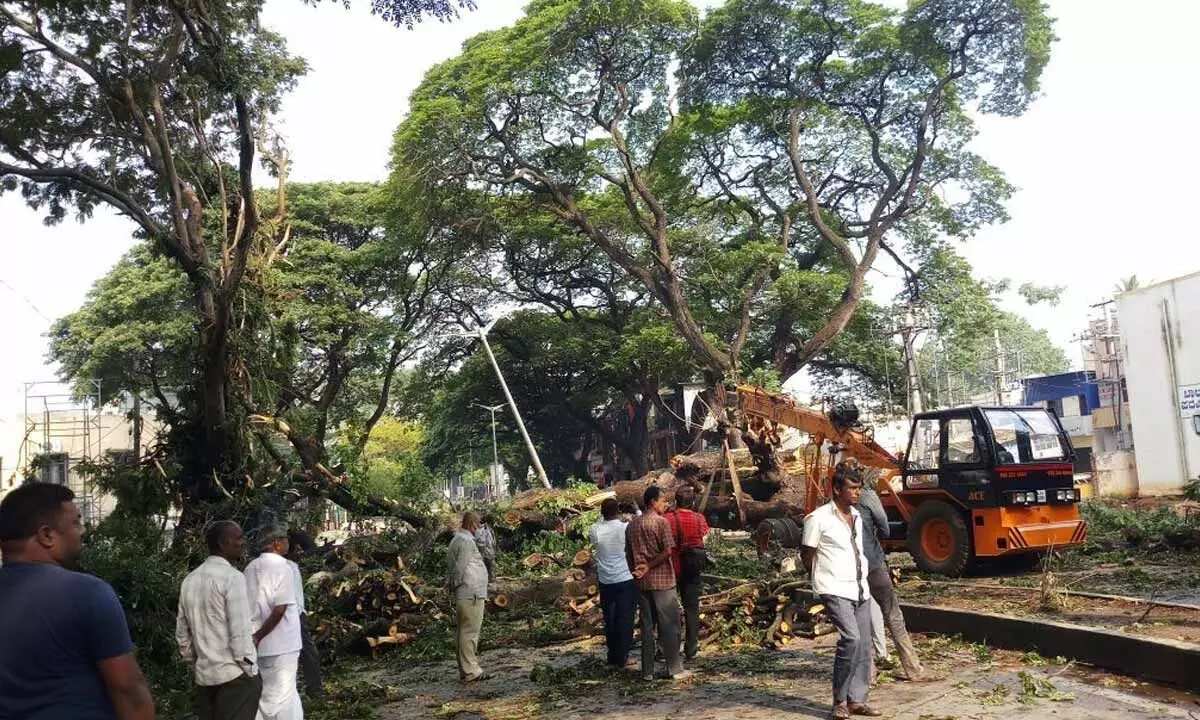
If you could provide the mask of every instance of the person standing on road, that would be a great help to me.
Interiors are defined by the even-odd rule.
[[[303,645],[299,620],[299,604],[295,592],[294,577],[286,555],[290,546],[286,528],[274,525],[267,527],[262,536],[264,551],[247,566],[245,574],[253,624],[258,628],[254,634],[263,686],[259,707],[259,720],[303,720],[303,709],[297,686],[299,659]]]
[[[678,592],[682,601],[685,623],[684,659],[692,660],[698,651],[699,611],[702,570],[693,559],[688,557],[689,553],[703,552],[704,542],[710,528],[704,516],[694,510],[696,499],[695,490],[689,485],[682,485],[676,492],[676,510],[667,515],[675,545],[672,550],[672,561],[675,568]]]
[[[495,580],[495,561],[497,554],[497,542],[492,527],[494,520],[491,515],[484,515],[481,519],[480,526],[474,533],[474,539],[486,568],[489,582]]]
[[[0,718],[11,720],[154,720],[155,710],[149,687],[136,659],[123,608],[111,586],[97,577],[65,569],[82,551],[83,523],[71,489],[58,485],[33,482],[10,491],[0,503],[0,552],[4,556],[0,572]]]
[[[646,489],[643,498],[645,511],[628,523],[626,535],[626,556],[640,591],[639,608],[641,619],[642,672],[644,680],[654,679],[655,641],[655,627],[666,661],[666,677],[675,680],[689,679],[693,674],[683,669],[680,651],[680,608],[671,556],[674,543],[670,523],[662,516],[668,505],[659,486],[652,485]]]
[[[628,564],[625,551],[627,524],[618,518],[618,503],[614,498],[603,500],[600,507],[602,518],[589,529],[589,539],[594,548],[607,650],[607,664],[622,668],[634,661],[630,657],[633,641],[634,618],[638,600],[638,591]]]
[[[192,668],[196,685],[195,710],[198,720],[254,720],[258,711],[263,684],[259,671],[250,618],[250,608],[245,577],[233,564],[244,560],[245,542],[243,530],[236,522],[226,520],[212,523],[204,534],[210,556],[186,577],[181,586],[176,629],[176,639],[182,659]]]
[[[892,580],[880,539],[889,537],[890,529],[885,511],[875,488],[869,483],[864,483],[857,506],[860,512],[863,529],[864,550],[868,563],[868,585],[872,597],[879,608],[884,624],[891,635],[900,658],[901,665],[908,680],[918,682],[926,680],[925,674],[914,645],[908,634],[904,618],[896,596]]]
[[[811,579],[813,590],[824,604],[832,622],[840,634],[833,667],[833,717],[841,719],[854,715],[877,716],[883,714],[868,705],[871,667],[871,626],[869,602],[871,596],[867,580],[868,564],[864,551],[863,524],[856,506],[863,486],[855,461],[842,461],[836,466],[833,478],[833,499],[805,517],[802,539],[802,559]]]
[[[448,576],[448,587],[455,599],[456,615],[456,648],[460,680],[467,683],[487,679],[478,662],[478,644],[487,597],[488,573],[476,543],[475,534],[480,524],[479,516],[472,512],[468,512],[463,515],[460,528],[451,540],[447,554]]]
[[[304,681],[305,693],[310,699],[322,698],[324,694],[323,683],[321,678],[320,659],[312,640],[308,625],[302,573],[297,562],[289,557],[288,562],[292,575],[294,593],[297,603],[299,626],[302,646],[299,658],[300,673]],[[292,544],[292,549],[297,557],[296,546]]]

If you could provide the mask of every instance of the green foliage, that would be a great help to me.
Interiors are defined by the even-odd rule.
[[[1184,484],[1183,493],[1185,499],[1195,502],[1200,502],[1200,477],[1190,480]]]
[[[92,287],[81,309],[55,322],[50,329],[49,356],[61,366],[61,375],[75,380],[75,391],[81,395],[96,391],[89,386],[92,379],[99,380],[103,402],[127,392],[146,396],[167,412],[173,408],[160,389],[177,384],[190,373],[196,346],[196,324],[186,277],[177,265],[145,245],[138,245]]]
[[[1021,684],[1021,689],[1017,700],[1023,704],[1031,704],[1043,699],[1053,702],[1070,702],[1076,699],[1074,694],[1060,692],[1049,678],[1036,677],[1028,671],[1023,670],[1018,673],[1018,678]]]
[[[870,376],[880,369],[870,352],[847,359],[855,344],[833,347],[865,295],[864,280],[886,233],[922,243],[940,234],[964,238],[985,224],[1005,219],[1003,204],[1012,190],[998,171],[966,148],[975,128],[966,109],[1019,115],[1033,98],[1053,39],[1044,6],[1032,0],[995,0],[984,11],[968,0],[929,0],[899,12],[857,0],[815,3],[807,0],[734,0],[700,20],[692,6],[670,0],[588,3],[571,0],[539,0],[514,26],[478,35],[466,43],[462,54],[431,69],[412,99],[412,112],[396,133],[393,156],[397,176],[418,175],[445,203],[460,209],[464,196],[494,195],[468,213],[502,240],[508,267],[541,262],[568,246],[656,301],[701,371],[712,380],[770,366],[783,377],[813,360],[825,360],[828,370]],[[595,300],[606,293],[579,273],[575,292],[549,300],[557,313],[577,316],[581,299]],[[555,243],[531,242],[529,213]],[[529,292],[531,276],[514,273],[515,286]],[[865,238],[868,250],[859,258],[850,245]],[[800,285],[824,285],[820,293],[795,292]]]
[[[477,7],[474,0],[404,0],[370,0],[371,13],[398,27],[402,26],[411,30],[428,16],[442,22],[451,21],[459,18],[459,10],[473,10]],[[352,0],[341,0],[341,4],[348,9],[353,5]],[[302,0],[308,4],[317,5],[322,0]]]
[[[372,429],[359,460],[360,470],[354,474],[351,491],[363,499],[373,496],[405,500],[415,506],[425,505],[434,491],[435,479],[423,462],[420,451],[425,435],[424,429],[419,423],[384,416]]]
[[[1065,352],[1053,343],[1046,331],[1033,328],[1022,316],[1001,309],[1000,302],[1008,286],[1006,282],[990,282],[976,279],[968,262],[950,248],[939,244],[923,249],[918,270],[922,299],[932,318],[932,329],[918,354],[918,365],[924,392],[937,404],[965,404],[970,396],[986,392],[993,387],[995,367],[995,333],[999,333],[1001,348],[1011,372],[1021,371],[1025,375],[1048,374],[1065,371],[1069,365]],[[1036,288],[1027,284],[1018,291],[1032,302],[1040,300],[1051,301],[1057,296],[1057,289]]]
[[[110,517],[86,536],[86,545],[79,562],[82,570],[97,575],[113,586],[125,609],[131,634],[137,649],[139,663],[147,676],[160,713],[166,718],[191,706],[191,680],[188,669],[180,660],[174,634],[179,587],[189,568],[187,558],[167,552],[168,538],[160,525],[151,519],[120,513]]]
[[[1189,534],[1200,527],[1200,519],[1195,514],[1182,518],[1169,507],[1163,506],[1150,510],[1116,506],[1102,501],[1093,500],[1080,504],[1082,518],[1088,523],[1089,541],[1093,543],[1100,540],[1138,545],[1148,545],[1169,543],[1172,536]]]
[[[1067,289],[1063,286],[1046,287],[1036,286],[1031,283],[1025,283],[1018,288],[1018,292],[1027,303],[1031,305],[1035,305],[1044,302],[1053,307],[1057,306],[1061,300],[1061,294]]]
[[[649,411],[661,387],[688,380],[692,372],[686,351],[670,327],[640,315],[619,319],[589,311],[574,319],[526,309],[503,318],[492,331],[489,342],[550,477],[556,485],[565,484],[570,477],[586,477],[585,457],[578,457],[581,446],[591,448],[591,437],[597,433],[637,470],[644,469],[648,456]],[[493,369],[481,351],[474,352],[453,375],[444,375],[437,364],[427,367],[428,387],[438,388],[422,411],[428,430],[424,456],[430,467],[443,474],[462,473],[472,452],[477,466],[491,461],[491,414],[477,406],[502,403],[503,395]],[[496,413],[499,456],[504,467],[522,470],[529,465],[527,451],[507,407]],[[524,472],[513,473],[519,483],[524,481]],[[625,410],[633,407],[632,418]]]

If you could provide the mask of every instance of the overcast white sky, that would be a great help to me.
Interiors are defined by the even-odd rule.
[[[1160,280],[1200,270],[1200,244],[1187,215],[1200,198],[1200,141],[1195,133],[1200,126],[1200,47],[1193,34],[1200,22],[1200,4],[1186,0],[1143,0],[1135,13],[1124,0],[1049,0],[1060,38],[1043,82],[1044,95],[1025,116],[1014,119],[983,119],[976,147],[1021,189],[1009,206],[1012,222],[986,230],[962,249],[981,275],[1069,288],[1059,307],[1024,310],[1034,324],[1044,328],[1077,359],[1080,352],[1069,340],[1084,326],[1089,305],[1107,298],[1118,279],[1135,273],[1144,280]],[[286,35],[292,51],[307,58],[312,69],[285,103],[283,128],[294,158],[293,180],[373,180],[385,177],[392,133],[407,109],[407,98],[429,66],[456,53],[462,41],[476,32],[508,24],[521,13],[518,0],[478,0],[481,8],[453,24],[426,23],[412,32],[391,27],[367,13],[365,0],[349,13],[332,1],[313,9],[296,0],[268,0],[264,23]],[[0,358],[0,433],[21,409],[23,381],[49,379],[54,371],[44,363],[46,330],[52,320],[76,309],[89,288],[130,246],[127,223],[104,212],[82,226],[73,222],[49,229],[12,195],[0,199],[0,316],[4,345]]]

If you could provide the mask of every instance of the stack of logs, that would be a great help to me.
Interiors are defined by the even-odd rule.
[[[700,635],[705,644],[727,643],[737,646],[755,640],[765,646],[775,648],[787,646],[794,638],[812,639],[834,631],[822,604],[812,599],[806,581],[779,579],[743,583],[722,591],[702,596],[700,604]]]
[[[419,577],[405,572],[395,549],[384,547],[366,553],[343,545],[329,553],[324,560],[327,569],[313,574],[307,583],[306,596],[309,613],[313,618],[313,639],[325,655],[332,655],[343,651],[375,655],[381,648],[405,644],[428,623],[447,620],[448,605],[445,591],[441,588],[427,585]]]

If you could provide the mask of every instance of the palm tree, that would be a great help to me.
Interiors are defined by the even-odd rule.
[[[1142,284],[1137,275],[1136,274],[1120,280],[1114,287],[1115,294],[1121,294],[1142,288]]]

